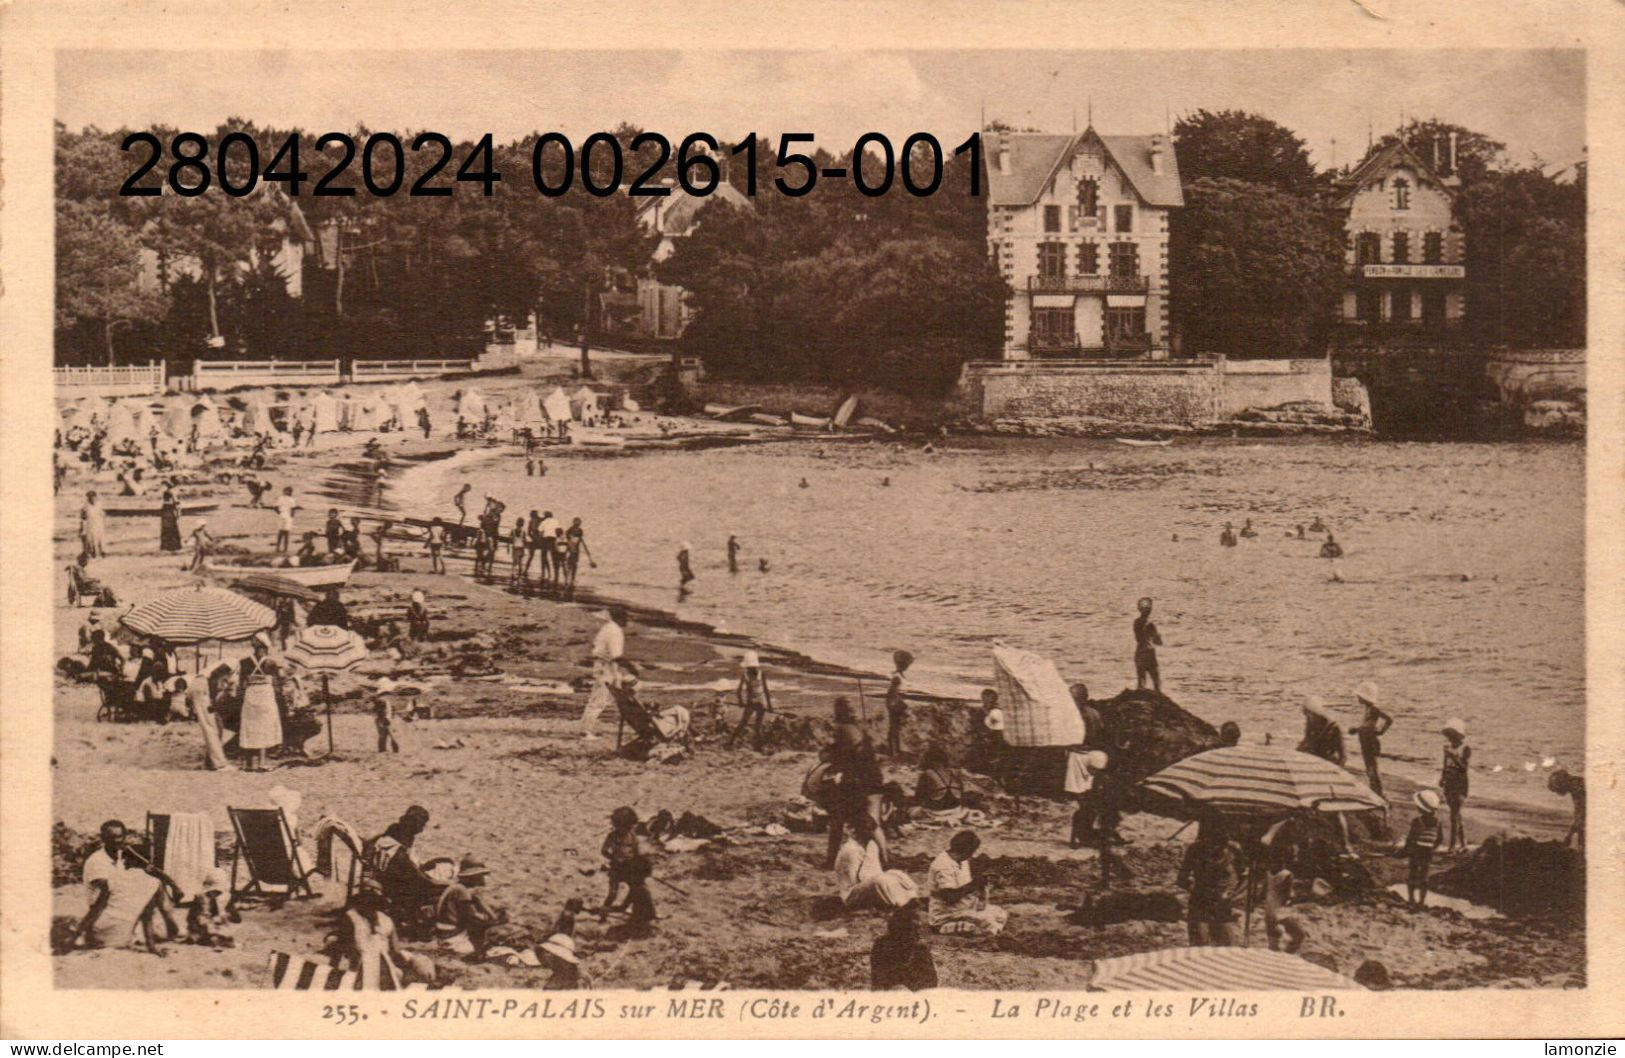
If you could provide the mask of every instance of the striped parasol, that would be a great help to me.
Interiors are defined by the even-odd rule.
[[[193,644],[211,640],[232,641],[246,639],[274,625],[277,618],[272,610],[244,596],[225,589],[198,584],[194,587],[168,591],[134,608],[119,619],[131,631],[175,644]]]
[[[285,659],[308,670],[322,674],[330,757],[334,751],[332,700],[328,679],[330,674],[350,667],[367,658],[369,654],[364,638],[355,632],[332,625],[313,625],[303,628],[284,652]]]
[[[1094,961],[1089,987],[1092,991],[1147,990],[1186,992],[1223,988],[1226,992],[1289,990],[1296,991],[1353,990],[1363,987],[1352,980],[1295,955],[1264,949],[1229,947],[1183,947],[1146,952]]]
[[[1386,802],[1345,770],[1324,759],[1297,750],[1270,746],[1231,746],[1201,752],[1185,758],[1143,780],[1140,787],[1153,794],[1177,801],[1187,808],[1209,808],[1228,813],[1257,815],[1280,814],[1293,811],[1352,812],[1386,808]]]
[[[332,625],[313,625],[303,628],[284,652],[284,658],[310,671],[330,672],[343,670],[366,659],[369,655],[365,640],[355,632]]]

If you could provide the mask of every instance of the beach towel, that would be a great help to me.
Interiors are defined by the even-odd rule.
[[[325,814],[317,820],[314,839],[317,847],[317,857],[314,870],[330,879],[335,878],[336,865],[333,845],[335,841],[342,841],[352,859],[364,859],[365,838],[350,823]]]
[[[1079,745],[1085,741],[1084,724],[1065,682],[1052,662],[1036,653],[998,644],[993,648],[995,681],[1005,718],[1004,739],[1007,744],[1026,747]]]
[[[208,813],[171,813],[162,855],[163,870],[174,882],[181,893],[181,902],[187,902],[203,894],[204,879],[215,867],[214,823]]]
[[[268,960],[269,988],[276,990],[296,990],[347,991],[360,989],[359,973],[333,964],[328,960],[273,951]]]

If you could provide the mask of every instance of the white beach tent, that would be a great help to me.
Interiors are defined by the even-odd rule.
[[[1005,720],[1003,735],[1007,744],[1026,747],[1080,745],[1085,739],[1084,723],[1066,683],[1051,660],[1032,652],[998,644],[993,649],[995,683]]]
[[[555,387],[542,402],[543,410],[549,419],[556,422],[567,420],[571,418],[571,401],[561,388]]]
[[[337,402],[333,396],[325,392],[320,392],[312,399],[310,407],[315,432],[332,432],[338,428],[337,412],[338,408]]]
[[[191,409],[191,417],[200,438],[218,437],[224,432],[219,408],[206,394],[197,398]]]
[[[129,402],[117,401],[109,409],[106,426],[106,443],[109,449],[114,448],[126,441],[141,442],[143,439],[137,429],[136,418],[136,409]]]
[[[189,436],[192,422],[191,415],[192,399],[182,396],[175,396],[168,399],[163,416],[162,429],[172,438],[183,439]]]
[[[486,417],[486,401],[477,389],[470,388],[462,392],[457,402],[456,411],[459,417],[471,423],[481,422]]]
[[[373,431],[378,428],[379,420],[376,397],[370,394],[357,397],[349,401],[351,408],[350,430],[358,431]]]
[[[601,412],[599,395],[585,386],[581,386],[570,398],[571,409],[574,417],[579,420],[589,415],[597,416]]]
[[[257,394],[247,399],[242,423],[246,431],[255,434],[277,434],[278,429],[273,418],[269,402],[263,394]]]

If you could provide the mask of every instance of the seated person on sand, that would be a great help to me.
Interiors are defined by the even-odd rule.
[[[428,809],[413,805],[383,833],[368,843],[368,875],[376,880],[386,904],[403,923],[416,923],[425,908],[434,907],[444,885],[427,875],[418,862],[414,848],[415,839],[426,828],[429,817]]]
[[[919,922],[919,902],[915,901],[892,912],[889,918],[886,932],[876,939],[871,949],[871,988],[876,991],[885,991],[900,987],[913,991],[938,987],[938,978],[930,948],[925,944]]]
[[[345,911],[342,930],[343,954],[351,970],[359,973],[361,990],[377,990],[383,988],[386,977],[399,984],[417,981],[433,984],[436,978],[435,964],[426,956],[408,951],[400,946],[397,928],[387,909],[387,903],[374,878],[364,878]]]
[[[961,807],[978,809],[983,803],[980,791],[968,788],[963,773],[950,765],[946,752],[940,745],[932,744],[923,756],[913,798],[913,806],[935,813]]]
[[[847,909],[901,907],[919,897],[918,887],[911,877],[903,871],[886,869],[881,848],[875,838],[875,823],[867,813],[859,813],[852,821],[851,830],[836,857],[835,866],[837,893]]]
[[[486,935],[490,928],[507,922],[507,912],[489,901],[486,879],[490,872],[480,860],[470,854],[463,857],[458,868],[457,880],[442,891],[436,905],[435,930],[455,951],[483,958],[487,944]]]
[[[638,678],[636,667],[628,659],[622,658],[616,661],[621,673],[619,686],[614,689],[623,700],[623,706],[645,714],[666,741],[687,742],[691,723],[691,714],[687,708],[679,705],[669,706],[658,711],[642,703],[637,694]]]
[[[164,906],[165,893],[161,880],[148,871],[148,863],[126,847],[127,830],[121,821],[109,820],[100,827],[101,846],[87,857],[81,869],[89,908],[74,930],[70,945],[92,948],[133,946],[137,929],[147,951],[161,957],[165,954],[158,946],[154,934],[154,917],[161,918],[169,925],[169,938],[174,938],[175,929]]]
[[[1008,920],[1008,912],[987,901],[987,879],[974,877],[970,861],[981,844],[975,832],[961,831],[951,839],[948,848],[931,863],[928,873],[929,911],[928,921],[931,928],[939,933],[975,933],[991,935],[1002,931]]]

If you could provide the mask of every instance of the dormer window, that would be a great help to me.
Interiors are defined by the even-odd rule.
[[[1402,177],[1396,177],[1393,181],[1393,209],[1398,210],[1408,210],[1410,206],[1410,182]]]

